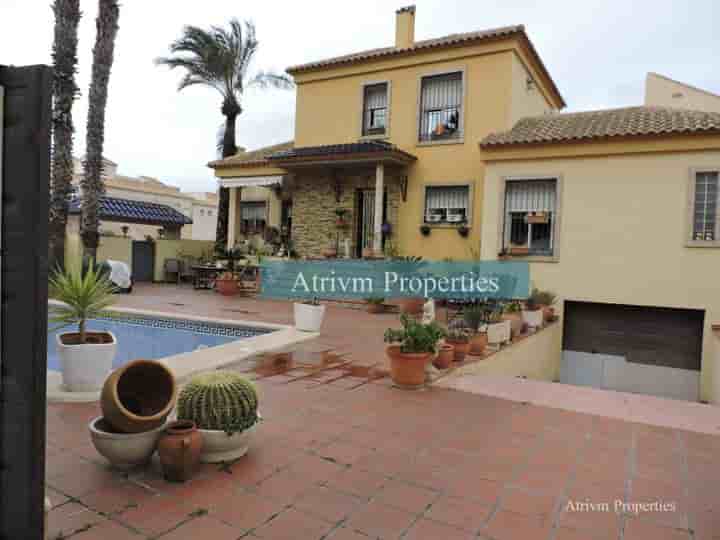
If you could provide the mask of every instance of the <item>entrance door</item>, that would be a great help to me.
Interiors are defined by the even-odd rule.
[[[563,350],[560,376],[561,382],[628,392],[640,393],[696,401],[699,397],[699,390],[704,314],[702,310],[678,309],[583,302],[566,302],[564,312]]]
[[[133,241],[132,248],[132,276],[134,282],[152,282],[154,278],[154,243],[146,241]]]
[[[374,244],[375,203],[375,189],[358,190],[357,201],[358,215],[356,241],[356,257],[362,257],[363,249],[367,248],[372,249]],[[384,192],[383,203],[383,223],[386,219],[387,213],[387,196]],[[383,238],[383,247],[384,245],[384,236]]]

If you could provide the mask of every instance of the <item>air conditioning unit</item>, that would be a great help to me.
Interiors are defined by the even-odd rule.
[[[461,208],[449,208],[447,216],[447,221],[450,223],[460,223],[466,221],[465,213],[465,209]]]

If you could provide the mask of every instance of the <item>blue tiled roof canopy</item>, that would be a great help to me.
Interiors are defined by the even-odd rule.
[[[167,225],[180,226],[188,224],[192,224],[192,220],[172,207],[162,204],[109,197],[102,197],[100,201],[99,218],[109,221],[155,225]],[[78,215],[81,211],[81,199],[73,199],[69,206],[69,213]]]

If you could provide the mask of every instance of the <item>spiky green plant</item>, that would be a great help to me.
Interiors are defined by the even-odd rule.
[[[49,279],[49,291],[51,297],[62,302],[62,305],[51,305],[49,309],[50,313],[49,321],[57,326],[51,330],[77,323],[80,343],[86,343],[86,328],[87,320],[103,315],[105,311],[114,301],[113,294],[116,288],[95,264],[92,260],[84,274],[80,264],[69,264],[64,271],[57,270]]]
[[[254,386],[251,382],[234,372],[228,371],[214,371],[194,376],[180,392],[177,404],[177,414],[179,420],[191,420],[201,429],[224,431],[229,435],[246,430],[254,425],[258,420],[258,396]]]

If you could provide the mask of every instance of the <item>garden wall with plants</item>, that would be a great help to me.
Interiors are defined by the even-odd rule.
[[[561,322],[555,322],[526,337],[515,341],[482,360],[459,367],[450,374],[449,378],[454,378],[464,375],[502,375],[549,381],[559,380],[562,339],[562,326]]]
[[[155,241],[155,258],[154,281],[162,281],[165,279],[164,272],[164,263],[166,259],[176,259],[189,258],[198,259],[208,255],[213,256],[215,241],[183,239],[175,240],[159,239]]]

